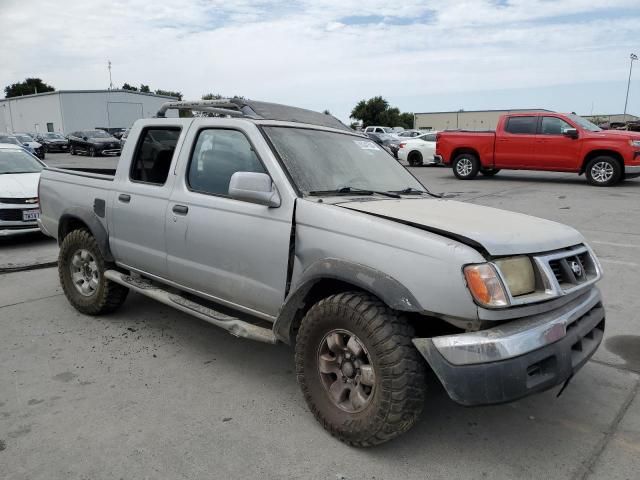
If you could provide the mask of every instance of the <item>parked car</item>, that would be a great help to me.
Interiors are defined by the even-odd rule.
[[[14,135],[22,144],[28,147],[31,151],[35,155],[42,160],[45,158],[45,150],[42,144],[36,141],[30,134],[26,133],[19,133],[15,132]]]
[[[53,132],[44,132],[40,133],[35,137],[37,141],[43,145],[45,152],[67,152],[69,149],[69,141],[62,134]]]
[[[532,113],[506,114],[500,117],[496,131],[477,132],[467,131],[446,131],[438,134],[436,154],[443,163],[452,166],[455,177],[466,180],[474,178],[479,172],[486,176],[493,176],[503,169],[572,172],[580,175],[584,173],[589,183],[596,186],[611,186],[625,179],[640,176],[640,133],[627,131],[605,130],[574,114],[566,114],[542,112]]]
[[[422,130],[415,129],[411,129],[409,130],[405,130],[397,134],[400,139],[407,137],[412,138],[410,137],[414,137],[425,134],[426,132]]]
[[[11,144],[0,143],[0,236],[6,236],[39,231],[37,220],[39,216],[38,185],[40,174],[44,166],[38,159],[19,146]]]
[[[126,129],[125,128],[113,127],[97,127],[96,129],[105,131],[106,132],[115,138],[119,140]]]
[[[601,265],[581,234],[569,226],[525,215],[441,198],[433,194],[377,145],[325,114],[261,102],[222,99],[215,102],[170,102],[159,109],[158,118],[137,120],[129,134],[136,148],[127,148],[114,173],[48,167],[40,182],[41,228],[60,242],[59,277],[67,300],[80,312],[94,316],[117,310],[131,290],[227,330],[234,335],[264,342],[294,344],[296,376],[311,412],[332,435],[354,446],[371,446],[397,437],[415,424],[425,404],[427,365],[433,370],[452,399],[464,405],[504,403],[565,383],[588,361],[604,338],[605,313],[596,283],[601,277]],[[163,118],[167,109],[212,108],[234,110],[233,117]],[[165,149],[151,148],[147,138],[161,131]]]
[[[97,129],[95,130],[88,130],[72,132],[69,136],[69,150],[72,156],[82,152],[92,157],[103,155],[108,156],[115,156],[119,155],[121,150],[119,141],[108,133],[102,130]]]
[[[397,158],[402,161],[406,161],[410,166],[420,166],[424,164],[435,164],[440,163],[435,158],[437,132],[423,132],[421,135],[402,139],[397,143],[398,149],[397,154]]]
[[[380,134],[395,135],[395,132],[396,133],[392,127],[374,126],[369,126],[365,128],[364,133],[366,134],[371,133]]]
[[[35,155],[33,148],[28,145],[23,144],[15,135],[8,133],[0,133],[0,143],[6,144],[10,144],[15,145],[20,147],[24,150],[33,155]]]
[[[388,134],[376,133],[369,132],[364,134],[373,141],[379,145],[386,151],[391,154],[393,154],[391,147],[395,139],[395,138]]]

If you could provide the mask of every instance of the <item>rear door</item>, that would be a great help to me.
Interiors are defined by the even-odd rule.
[[[497,131],[495,145],[495,168],[512,168],[516,169],[521,168],[525,169],[534,167],[535,157],[536,136],[538,121],[539,117],[535,116],[518,115],[506,117],[502,133]]]
[[[539,132],[536,136],[536,163],[537,167],[545,170],[566,171],[577,171],[581,164],[581,155],[582,141],[578,138],[573,138],[563,134],[566,129],[577,128],[563,119],[552,115],[546,116],[545,114],[541,119]]]
[[[286,284],[294,198],[285,194],[291,190],[272,153],[254,124],[231,119],[217,119],[203,122],[199,129],[193,128],[185,143],[194,147],[181,153],[179,169],[181,173],[173,191],[167,214],[168,275],[171,280],[191,289],[202,293],[223,304],[274,317],[283,303]],[[229,198],[228,191],[230,177],[237,171],[269,173],[280,193],[282,203],[278,209]]]
[[[144,127],[135,127],[130,138],[137,140],[129,168],[118,171],[114,187],[110,220],[110,245],[118,262],[130,267],[158,276],[165,276],[167,269],[166,259],[165,220],[169,198],[175,182],[172,165],[174,161],[174,152],[178,150],[191,119],[172,119],[171,124],[164,120],[148,122]]]

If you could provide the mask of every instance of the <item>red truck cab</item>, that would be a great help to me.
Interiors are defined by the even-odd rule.
[[[437,134],[436,158],[446,165],[452,166],[454,174],[461,179],[473,179],[479,172],[490,177],[504,169],[585,173],[590,184],[600,186],[614,185],[624,179],[640,176],[640,133],[615,130],[604,130],[577,115],[548,112],[532,112],[501,115],[495,131],[447,131]]]

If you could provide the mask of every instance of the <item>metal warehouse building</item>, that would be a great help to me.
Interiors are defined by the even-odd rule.
[[[415,113],[414,118],[414,128],[420,129],[433,130],[462,129],[467,130],[488,130],[495,129],[500,115],[511,113],[534,112],[545,112],[550,111],[543,109],[513,109],[509,110],[487,110],[467,111],[463,110],[443,112]]]
[[[11,132],[51,132],[68,133],[78,130],[98,128],[129,128],[136,119],[153,117],[161,105],[177,98],[147,93],[136,92],[125,90],[62,90],[0,100],[0,131]],[[169,111],[167,116],[178,116],[174,111]]]

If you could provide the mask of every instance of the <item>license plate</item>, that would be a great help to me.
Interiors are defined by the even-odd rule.
[[[22,215],[23,219],[23,221],[29,221],[36,220],[39,218],[40,214],[39,210],[24,210]]]

